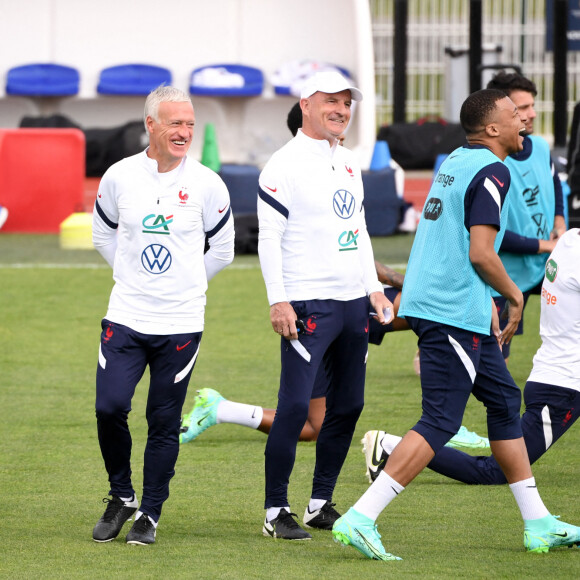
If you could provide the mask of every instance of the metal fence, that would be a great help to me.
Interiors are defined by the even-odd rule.
[[[445,54],[445,47],[467,47],[469,42],[469,0],[408,0],[407,51],[407,84],[406,117],[408,122],[427,116],[445,117],[450,111],[452,76],[458,76],[450,70],[452,57]],[[536,109],[538,114],[534,131],[553,143],[553,53],[546,51],[546,0],[486,0],[483,5],[482,42],[484,49],[483,62],[489,49],[488,62],[519,64],[524,75],[532,79],[537,85]],[[393,34],[394,0],[370,0],[375,56],[375,74],[377,98],[377,120],[379,124],[391,123],[393,118]],[[568,119],[570,123],[572,107],[579,100],[580,58],[578,52],[568,52]]]

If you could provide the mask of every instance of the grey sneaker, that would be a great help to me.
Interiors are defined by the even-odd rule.
[[[280,511],[277,517],[270,521],[265,519],[262,532],[264,536],[289,540],[309,540],[313,537],[307,532],[301,528],[294,518],[298,516],[294,513],[289,512],[284,508],[280,510]]]
[[[339,519],[342,516],[334,509],[335,503],[331,503],[328,499],[325,504],[319,509],[312,512],[309,511],[309,507],[306,508],[303,520],[305,527],[327,530],[331,530],[335,521]]]
[[[107,504],[106,510],[93,529],[93,539],[97,542],[107,542],[116,538],[120,532],[124,524],[136,511],[139,504],[135,496],[129,501],[124,501],[116,495],[111,495],[111,499],[104,498],[102,502]]]
[[[149,516],[143,513],[138,519],[136,519],[131,529],[126,536],[126,543],[136,545],[147,545],[155,543],[156,528]]]

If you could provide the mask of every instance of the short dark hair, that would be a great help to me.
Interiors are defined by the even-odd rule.
[[[496,107],[496,102],[507,97],[503,91],[496,89],[482,89],[469,95],[462,105],[460,112],[460,122],[462,127],[467,135],[473,134],[482,130],[487,124]]]
[[[287,121],[287,125],[293,136],[296,136],[298,129],[302,127],[303,122],[302,111],[300,106],[300,102],[297,102],[291,109],[288,114]]]
[[[537,89],[534,82],[518,73],[509,73],[504,70],[499,70],[488,83],[486,89],[497,89],[503,91],[508,97],[512,91],[519,90],[528,92],[535,96],[537,95]]]

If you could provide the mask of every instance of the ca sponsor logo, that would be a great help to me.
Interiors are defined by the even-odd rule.
[[[443,205],[441,200],[433,197],[428,199],[425,204],[424,210],[423,212],[425,219],[436,221],[440,217],[442,213]]]
[[[355,200],[353,195],[346,190],[339,190],[335,192],[333,199],[333,207],[336,214],[338,216],[342,219],[349,219],[354,214],[355,208]]]
[[[173,215],[169,216],[150,214],[143,219],[142,224],[145,229],[142,229],[143,233],[167,235],[170,235],[169,226],[173,221]]]
[[[172,261],[171,255],[168,249],[161,245],[157,244],[152,244],[147,246],[142,253],[141,260],[143,267],[149,272],[155,275],[165,273],[170,268]]]
[[[548,280],[553,283],[557,277],[558,266],[554,259],[549,259],[546,264],[545,271],[545,275]]]
[[[357,241],[359,233],[358,229],[354,231],[345,231],[341,233],[338,239],[339,247],[340,245],[339,251],[347,251],[358,250]]]

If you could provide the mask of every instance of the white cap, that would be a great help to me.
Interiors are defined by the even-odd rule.
[[[352,101],[362,101],[363,97],[362,92],[357,88],[351,85],[347,79],[339,73],[335,71],[322,71],[316,73],[306,80],[301,90],[300,99],[308,98],[317,92],[322,92],[332,94],[346,90],[350,90]]]

